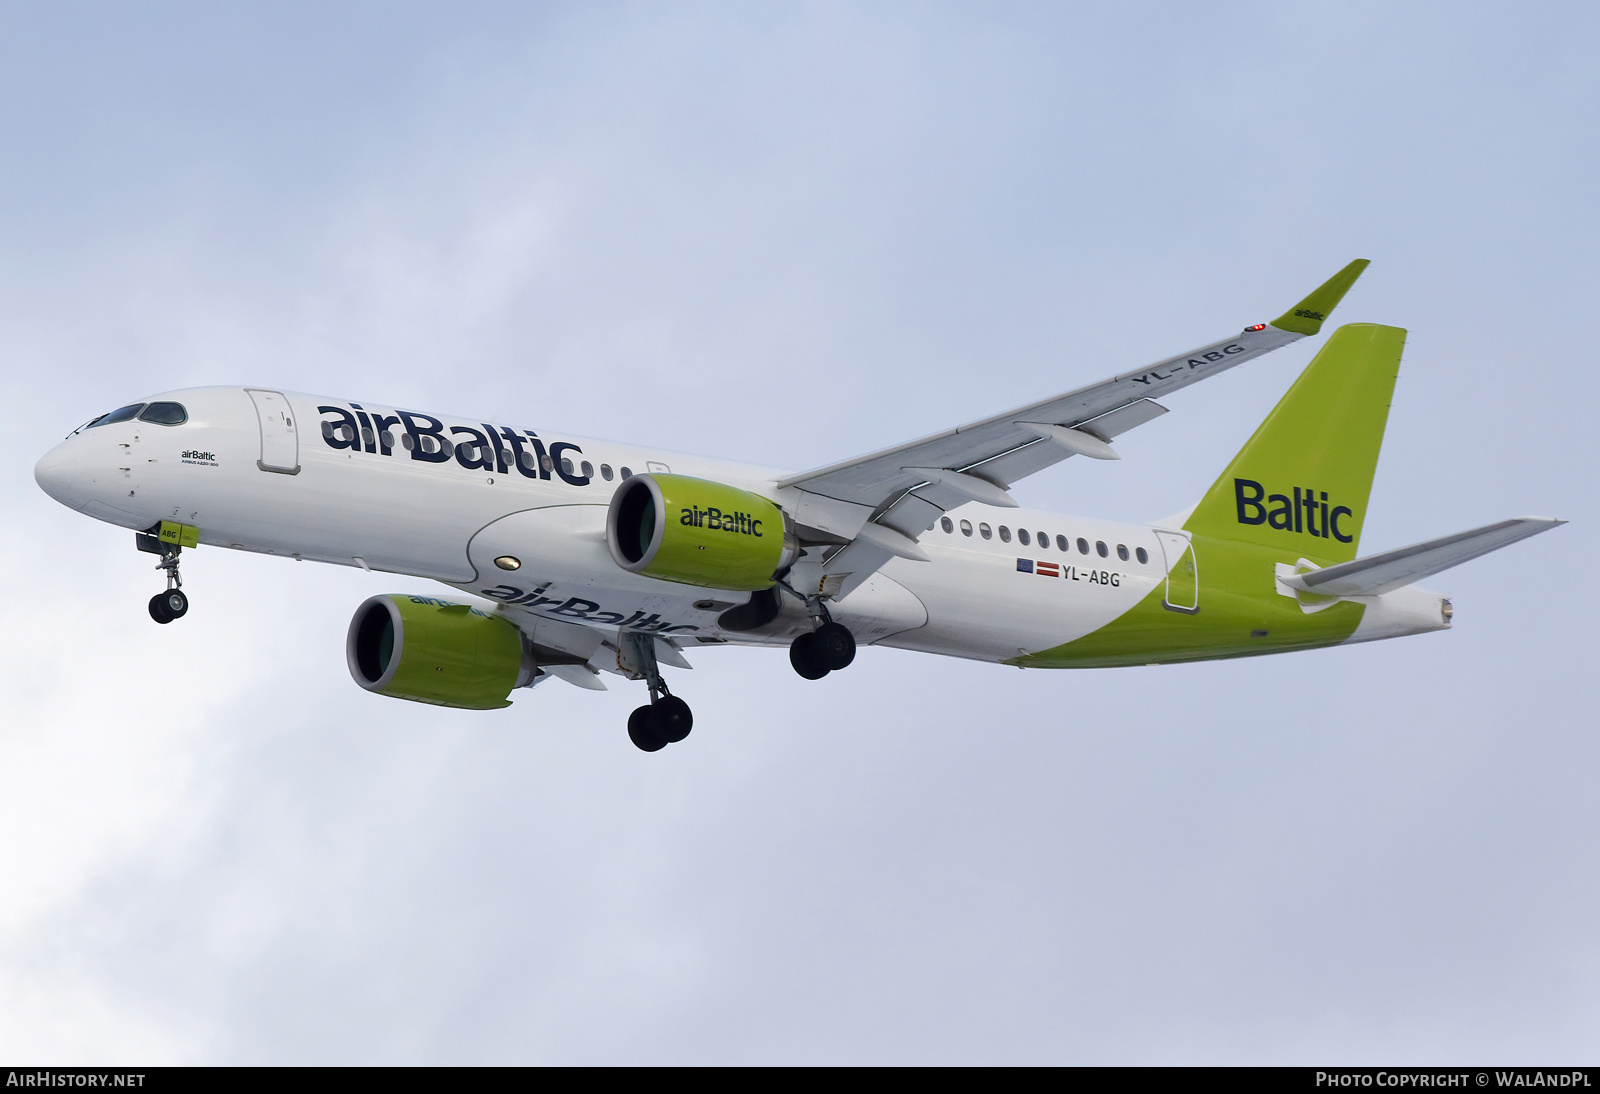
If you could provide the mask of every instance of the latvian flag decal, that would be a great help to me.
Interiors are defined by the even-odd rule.
[[[1035,568],[1034,572],[1040,576],[1053,577],[1059,577],[1059,567],[1057,563],[1051,562],[1040,561],[1035,564]]]

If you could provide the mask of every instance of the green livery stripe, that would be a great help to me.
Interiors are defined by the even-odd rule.
[[[1132,609],[1105,626],[1077,640],[1006,662],[1024,667],[1051,668],[1113,667],[1229,658],[1320,647],[1345,641],[1355,630],[1365,609],[1361,604],[1345,601],[1313,613],[1303,612],[1297,599],[1276,593],[1274,563],[1295,561],[1290,555],[1260,547],[1196,536],[1193,543],[1199,578],[1198,611],[1191,614],[1166,608],[1167,589],[1160,585]]]

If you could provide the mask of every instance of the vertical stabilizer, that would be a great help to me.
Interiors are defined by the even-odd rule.
[[[1340,326],[1196,507],[1184,527],[1195,534],[1291,551],[1321,566],[1355,559],[1406,334],[1402,328],[1370,324]]]

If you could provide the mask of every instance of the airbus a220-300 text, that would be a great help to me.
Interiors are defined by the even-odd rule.
[[[1014,482],[1067,458],[1115,459],[1114,438],[1167,412],[1155,399],[1314,334],[1368,264],[1358,259],[1277,319],[1133,372],[879,452],[799,473],[576,437],[513,424],[263,388],[207,387],[161,393],[90,420],[38,462],[35,479],[56,500],[98,519],[135,530],[137,548],[156,554],[167,585],[148,605],[155,621],[168,624],[189,609],[178,569],[182,550],[202,544],[431,578],[467,596],[378,595],[357,606],[347,637],[348,669],[360,687],[384,696],[473,710],[506,707],[513,691],[556,678],[598,690],[607,674],[645,683],[651,699],[628,719],[631,741],[648,752],[685,739],[693,723],[689,705],[669,691],[662,667],[688,668],[685,653],[732,643],[787,647],[795,672],[811,681],[848,667],[860,642],[1031,668],[1141,665],[1267,654],[1448,629],[1452,603],[1413,582],[1561,523],[1549,518],[1523,517],[1360,558],[1357,550],[1406,334],[1401,328],[1361,323],[1340,327],[1192,510],[1145,526],[1020,508],[1007,491]]]

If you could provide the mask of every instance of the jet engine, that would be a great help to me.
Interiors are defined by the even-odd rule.
[[[514,687],[526,684],[537,670],[525,663],[522,639],[514,625],[471,605],[411,594],[388,594],[371,597],[356,610],[347,634],[347,662],[353,678],[362,688],[383,695],[442,706],[469,709],[495,709],[510,705],[507,696]]]
[[[773,587],[775,573],[792,562],[799,553],[787,515],[777,504],[759,495],[718,482],[680,475],[647,474],[633,476],[619,486],[610,503],[606,528],[607,545],[614,560],[624,570],[679,583],[723,590],[754,591]]]

